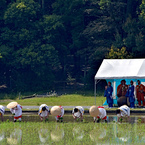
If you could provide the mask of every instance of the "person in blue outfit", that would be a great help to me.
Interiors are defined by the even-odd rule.
[[[108,104],[108,107],[111,108],[113,107],[113,96],[112,98],[113,87],[111,86],[111,82],[108,82],[108,86],[105,86],[104,98],[105,96]]]
[[[129,98],[130,106],[132,108],[136,107],[135,106],[135,102],[134,89],[135,88],[133,84],[133,81],[131,79],[129,87],[127,91],[126,96],[127,97]]]

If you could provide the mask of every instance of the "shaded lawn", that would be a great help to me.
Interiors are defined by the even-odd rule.
[[[2,105],[6,106],[9,102],[14,101],[16,101],[23,106],[38,106],[42,104],[47,104],[49,106],[59,105],[66,106],[91,106],[95,104],[95,97],[93,96],[74,95],[64,95],[57,97],[53,97],[45,98],[47,97],[37,98],[32,98],[20,100],[19,99],[13,100],[2,100],[0,101],[0,105]],[[101,105],[105,102],[106,98],[104,97],[96,97],[96,104],[97,106]]]

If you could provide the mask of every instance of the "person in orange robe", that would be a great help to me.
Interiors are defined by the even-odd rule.
[[[141,100],[143,104],[144,107],[145,105],[144,94],[145,90],[145,86],[142,84],[141,84],[140,80],[137,81],[138,85],[136,86],[136,90],[137,100],[140,108],[141,106]]]
[[[126,81],[125,80],[121,80],[121,84],[117,87],[117,95],[118,97],[125,96],[128,89],[128,85],[126,85]]]

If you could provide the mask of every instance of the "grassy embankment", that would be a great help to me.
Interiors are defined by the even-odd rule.
[[[93,96],[86,96],[75,94],[71,94],[73,95],[64,95],[56,97],[43,97],[39,98],[35,97],[37,98],[21,99],[19,100],[18,98],[14,100],[14,99],[12,100],[8,99],[0,100],[0,105],[2,105],[6,106],[9,102],[14,101],[16,101],[23,106],[38,106],[42,104],[47,104],[49,106],[59,105],[66,106],[91,106],[95,104],[95,97]],[[96,97],[96,104],[97,106],[102,105],[105,101],[106,98],[104,97]]]

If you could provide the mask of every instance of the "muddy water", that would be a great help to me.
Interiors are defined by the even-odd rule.
[[[40,122],[40,119],[38,115],[30,114],[23,114],[22,119],[22,121],[27,122]],[[137,122],[141,123],[145,123],[145,116],[131,116],[131,123],[139,123]],[[74,122],[74,120],[72,116],[73,115],[64,115],[63,120],[65,122]],[[117,116],[115,115],[111,115],[107,116],[108,123],[109,122],[116,122],[117,120]],[[93,117],[92,117],[89,115],[84,115],[83,118],[85,122],[93,122]],[[11,115],[4,115],[4,121],[9,121],[7,120],[12,121],[13,121],[13,117],[14,119],[13,115],[9,114]],[[49,114],[48,122],[52,121],[56,121],[54,116],[50,115]],[[126,122],[127,120],[125,119],[122,121]]]

